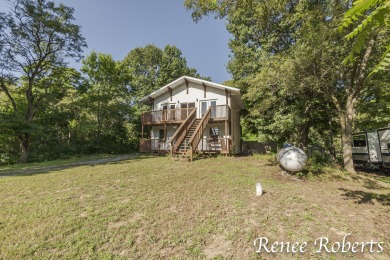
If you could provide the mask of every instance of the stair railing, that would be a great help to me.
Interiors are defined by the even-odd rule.
[[[192,162],[193,158],[193,154],[197,149],[199,143],[201,139],[202,137],[203,139],[203,134],[210,120],[211,116],[211,111],[212,107],[211,105],[203,116],[200,122],[195,131],[191,137],[189,141],[190,147],[190,159]]]
[[[193,108],[193,110],[188,116],[186,119],[179,127],[175,132],[171,138],[169,142],[170,144],[170,150],[171,154],[172,154],[177,151],[178,148],[192,124],[192,123],[195,119],[196,115],[196,108]]]

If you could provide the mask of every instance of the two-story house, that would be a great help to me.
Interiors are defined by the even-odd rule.
[[[241,135],[240,118],[240,112],[244,107],[239,89],[187,76],[183,76],[145,97],[140,100],[140,103],[150,105],[151,110],[142,114],[142,138],[140,144],[140,152],[148,152],[169,153],[186,157],[192,160],[194,153],[200,152],[207,153],[235,154],[240,152]]]

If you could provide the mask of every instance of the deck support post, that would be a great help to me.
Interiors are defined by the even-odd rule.
[[[165,146],[166,146],[167,132],[167,125],[165,122],[164,127],[164,146],[163,147],[165,152],[166,148]]]
[[[226,89],[225,88],[226,102],[226,116],[228,119],[229,115],[229,96],[230,92]]]
[[[227,138],[229,135],[228,125],[228,121],[226,119],[225,122],[225,133],[226,139],[224,139],[225,144],[227,149],[229,152],[230,154],[230,151],[229,142]]]

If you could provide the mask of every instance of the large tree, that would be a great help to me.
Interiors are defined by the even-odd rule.
[[[161,67],[162,53],[161,49],[153,45],[148,45],[144,47],[139,47],[131,50],[124,59],[123,63],[127,69],[127,73],[129,77],[130,83],[131,92],[133,96],[137,99],[142,98],[156,89],[156,83],[159,77],[159,72]]]
[[[362,45],[359,53],[348,63],[341,62],[350,50],[350,44],[345,42],[342,35],[335,30],[342,19],[344,13],[347,9],[349,1],[297,1],[285,0],[279,1],[225,0],[221,1],[205,0],[186,0],[185,5],[193,11],[194,20],[200,19],[203,15],[214,14],[218,17],[228,17],[227,29],[234,36],[229,45],[233,54],[228,67],[232,73],[235,81],[245,93],[252,89],[262,85],[263,80],[253,81],[253,77],[265,79],[272,85],[280,86],[281,77],[287,78],[289,74],[297,76],[297,81],[291,81],[285,82],[285,97],[290,96],[289,92],[301,89],[300,84],[305,82],[307,90],[302,92],[302,102],[307,104],[306,108],[311,106],[312,100],[308,95],[311,89],[317,91],[317,96],[325,104],[331,102],[333,107],[336,111],[342,135],[342,149],[345,169],[350,172],[354,172],[352,157],[352,133],[355,111],[361,98],[362,93],[370,86],[370,81],[366,78],[380,56],[375,48],[374,43],[379,40],[387,39],[381,30],[371,30],[367,38],[367,44]],[[266,65],[271,61],[276,62],[275,66],[281,66],[279,71],[285,71],[282,66],[288,60],[299,60],[298,68],[306,63],[306,70],[295,69],[284,75],[276,70],[269,70]],[[297,107],[291,106],[294,112]],[[310,118],[309,114],[306,119]]]
[[[16,115],[21,115],[26,126],[25,131],[17,136],[20,142],[21,153],[20,158],[20,163],[27,163],[30,151],[30,146],[31,132],[29,128],[38,112],[41,108],[41,103],[49,96],[48,85],[44,84],[37,84],[38,81],[48,75],[57,68],[64,66],[66,58],[81,59],[82,48],[86,47],[86,43],[80,32],[80,26],[73,23],[74,19],[73,15],[74,9],[62,4],[57,5],[53,2],[44,0],[16,0],[14,1],[7,1],[10,6],[10,13],[0,13],[1,28],[0,43],[0,86],[2,90],[11,102],[13,110]],[[10,80],[14,79],[19,77],[23,78],[17,86],[24,93],[24,101],[21,105],[15,100],[15,96],[9,84]]]
[[[181,50],[174,46],[168,45],[162,50],[154,45],[147,45],[143,47],[136,48],[130,51],[123,61],[123,64],[127,70],[127,72],[130,84],[130,90],[136,100],[137,100],[149,94],[155,90],[182,76],[189,76],[207,79],[209,78],[201,77],[197,72],[197,70],[188,66],[186,58],[182,54]]]
[[[90,122],[93,127],[95,147],[94,150],[100,150],[102,143],[102,139],[106,140],[104,146],[112,148],[108,141],[109,138],[113,144],[115,137],[119,138],[124,131],[125,125],[131,114],[131,96],[128,87],[128,76],[122,63],[113,59],[110,54],[98,53],[94,51],[82,61],[83,65],[81,70],[86,76],[88,82],[80,93],[83,106],[83,112],[92,116],[94,120],[85,120]]]

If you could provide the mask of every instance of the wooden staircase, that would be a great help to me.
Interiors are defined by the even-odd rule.
[[[178,150],[179,151],[175,152],[183,157],[189,157],[188,152],[189,148],[190,150],[191,148],[189,141],[197,128],[201,120],[202,119],[195,119],[191,125],[184,138],[180,145]]]
[[[203,137],[203,134],[210,120],[211,116],[211,105],[201,119],[196,119],[195,114],[196,111],[192,112],[188,118],[183,123],[178,129],[173,136],[170,142],[171,146],[171,154],[173,158],[183,159],[192,161],[194,153],[197,151],[198,145],[200,141]]]

